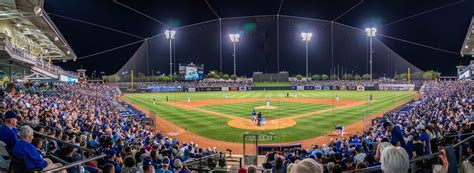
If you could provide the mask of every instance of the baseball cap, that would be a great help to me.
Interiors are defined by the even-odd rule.
[[[166,159],[163,159],[162,165],[169,165],[170,163],[170,159],[168,158],[164,158]]]
[[[143,164],[143,170],[148,170],[148,168],[151,164],[151,166],[155,166],[153,163],[152,159],[148,157],[144,159]]]
[[[13,111],[7,111],[5,114],[5,119],[7,119],[14,118],[19,119],[19,118],[15,112]]]
[[[419,130],[424,130],[425,128],[425,126],[421,124],[417,125],[416,129]]]
[[[111,149],[106,152],[108,158],[110,158],[116,155],[117,153],[115,150]]]
[[[176,168],[180,168],[182,165],[182,163],[180,159],[175,159],[173,166]]]

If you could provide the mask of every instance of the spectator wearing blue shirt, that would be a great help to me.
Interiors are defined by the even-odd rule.
[[[162,167],[155,172],[158,173],[173,173],[173,171],[169,170],[170,159],[166,158],[165,158],[162,163]]]
[[[32,171],[35,170],[41,170],[53,168],[61,166],[60,164],[53,164],[49,159],[47,160],[43,159],[40,154],[37,150],[34,145],[31,144],[31,143],[33,139],[33,131],[31,127],[27,126],[23,126],[20,132],[19,131],[19,135],[21,139],[15,146],[12,151],[13,155],[18,158],[24,160],[25,168]]]
[[[424,154],[426,155],[431,153],[430,138],[430,137],[426,131],[425,130],[425,126],[421,124],[416,127],[416,129],[417,129],[420,136],[420,139],[424,147]]]
[[[18,131],[16,128],[17,122],[19,118],[14,111],[7,111],[5,114],[5,122],[0,128],[0,140],[4,142],[8,151],[11,151],[17,142],[19,142],[19,140],[17,136]]]
[[[385,122],[384,125],[385,131],[386,129],[389,133],[390,132],[391,139],[390,142],[395,146],[399,146],[404,148],[406,147],[403,135],[400,128],[398,126],[394,126],[389,122]]]

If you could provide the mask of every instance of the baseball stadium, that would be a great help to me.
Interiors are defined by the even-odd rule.
[[[386,173],[457,172],[474,172],[473,110],[474,100],[474,4],[470,1],[386,1],[364,0],[360,1],[278,0],[247,1],[235,0],[164,1],[86,0],[56,1],[32,0],[0,0],[0,111],[0,172],[147,173],[231,172],[246,173],[349,173],[382,172]]]

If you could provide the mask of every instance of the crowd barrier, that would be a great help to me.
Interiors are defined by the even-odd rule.
[[[282,152],[287,149],[297,148],[301,148],[301,144],[299,143],[295,143],[297,144],[278,145],[258,145],[257,147],[258,151],[258,155],[265,155],[269,152],[279,151],[283,151]]]

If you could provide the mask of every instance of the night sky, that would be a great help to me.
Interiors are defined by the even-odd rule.
[[[65,63],[56,62],[67,70],[74,70],[82,66],[90,72],[95,71],[110,74],[118,71],[136,51],[142,43],[135,44],[106,53],[81,59],[82,57],[123,45],[142,40],[138,37],[147,38],[163,32],[168,27],[145,17],[111,0],[45,0],[45,9],[73,49],[79,58],[76,62],[70,61]],[[383,37],[377,38],[408,61],[423,70],[438,70],[444,75],[455,75],[455,65],[468,63],[473,57],[461,57],[459,53],[465,37],[471,18],[474,14],[474,0],[466,0],[457,4],[383,27],[378,29],[378,33],[458,53],[453,54],[426,48]],[[359,28],[364,28],[368,26],[380,26],[435,8],[458,2],[454,0],[367,0],[340,18],[336,22]],[[133,8],[173,27],[179,27],[210,20],[217,19],[204,0],[147,0],[134,1],[119,0],[118,2],[127,6]],[[279,14],[320,19],[331,21],[359,2],[354,0],[333,0],[329,1],[303,0],[284,0]],[[265,15],[277,15],[281,0],[208,0],[210,4],[221,18],[242,16]],[[63,18],[56,15],[65,16],[101,25],[133,34],[134,36],[121,33]],[[219,66],[219,62],[217,64],[208,66]]]

